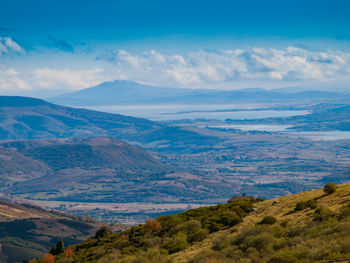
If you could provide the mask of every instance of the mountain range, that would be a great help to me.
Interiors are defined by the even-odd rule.
[[[255,88],[236,90],[221,90],[199,89],[177,88],[159,87],[142,84],[130,81],[118,80],[111,82],[105,82],[93,87],[48,99],[52,102],[64,105],[88,106],[95,105],[150,104],[223,104],[260,103],[283,102],[311,102],[315,100],[321,102],[325,102],[331,100],[342,101],[350,98],[350,94],[312,90],[302,90],[299,87],[274,90],[270,90]]]

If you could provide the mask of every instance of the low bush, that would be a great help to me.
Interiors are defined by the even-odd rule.
[[[317,209],[316,209],[313,219],[315,221],[323,221],[327,220],[331,217],[334,216],[334,213],[330,210],[326,208],[321,207]]]
[[[298,259],[296,257],[285,252],[286,253],[281,253],[271,258],[268,262],[269,263],[293,263],[298,261]]]
[[[315,200],[310,200],[306,201],[302,201],[297,203],[295,208],[294,211],[299,211],[303,210],[307,208],[313,209],[317,208],[317,204]]]
[[[331,194],[335,192],[336,192],[336,185],[334,183],[330,182],[324,185],[326,186],[323,187],[323,191],[327,194]]]
[[[265,216],[258,224],[262,225],[265,224],[271,225],[276,223],[277,221],[277,219],[271,216]]]
[[[112,232],[110,228],[111,227],[105,226],[100,227],[96,232],[95,235],[96,240],[97,239],[99,239],[108,237]]]

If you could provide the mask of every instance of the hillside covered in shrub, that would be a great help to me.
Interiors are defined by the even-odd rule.
[[[33,260],[32,262],[161,262],[278,262],[332,262],[332,260],[350,260],[350,184],[336,186],[335,190],[330,192],[325,188],[265,201],[259,199],[247,197],[224,204],[190,210],[176,215],[164,216],[148,220],[145,224],[136,226],[121,233],[113,234],[106,228],[99,229],[95,236],[78,245],[74,245],[39,260]]]

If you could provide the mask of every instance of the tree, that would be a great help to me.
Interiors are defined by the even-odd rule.
[[[111,227],[106,226],[102,226],[101,228],[96,231],[95,238],[99,239],[104,238],[110,235],[112,232],[110,228]]]
[[[60,240],[59,242],[50,249],[49,253],[53,255],[58,255],[65,252],[65,248],[63,240]]]
[[[323,191],[328,195],[334,193],[336,190],[336,185],[334,183],[330,182],[324,185],[326,186],[323,187]]]
[[[65,248],[63,240],[62,240],[58,241],[58,242],[56,246],[56,251],[57,255],[62,254],[60,253],[64,253],[65,249]]]

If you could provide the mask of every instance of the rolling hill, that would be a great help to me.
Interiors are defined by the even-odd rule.
[[[350,184],[338,185],[335,192],[327,194],[321,189],[265,201],[245,196],[235,197],[226,204],[195,209],[171,216],[162,216],[118,234],[110,234],[106,232],[97,237],[89,239],[80,244],[69,247],[70,254],[61,253],[56,256],[56,262],[212,262],[349,262],[350,257],[349,240],[350,214]]]
[[[103,224],[90,218],[61,213],[53,210],[49,211],[42,208],[28,204],[16,204],[11,202],[0,200],[0,262],[22,262],[24,258],[29,258],[41,256],[61,238],[67,244],[72,244],[80,242],[96,232],[96,230]]]
[[[144,147],[156,149],[172,149],[173,151],[185,149],[195,151],[197,147],[186,147],[186,145],[205,147],[214,145],[221,139],[211,136],[205,136],[193,131],[179,127],[173,127],[143,119],[82,109],[78,109],[56,105],[42,100],[27,97],[5,96],[0,96],[0,140],[15,140],[36,139],[59,138],[84,138],[100,136],[112,137],[128,141],[134,143],[140,144]]]
[[[136,147],[118,140],[102,137],[84,139],[48,139],[6,142],[0,145],[0,163],[2,186],[0,191],[31,199],[77,201],[93,201],[131,202],[170,199],[177,199],[176,190],[188,191],[186,199],[190,194],[190,188],[184,187],[178,187],[172,182],[181,175],[178,170],[157,160],[148,153]]]
[[[111,138],[99,137],[82,139],[73,138],[59,139],[45,139],[14,141],[0,143],[0,165],[1,179],[0,192],[19,198],[46,201],[69,202],[122,203],[130,202],[175,203],[185,203],[194,202],[205,203],[211,200],[222,200],[222,194],[232,191],[231,187],[220,181],[214,182],[212,177],[205,177],[188,172],[180,167],[175,167],[162,162],[147,152],[137,147]]]

